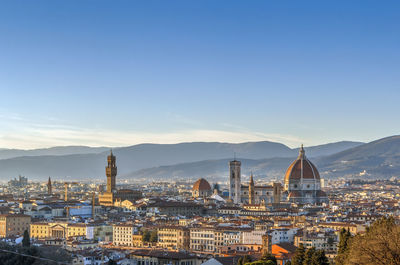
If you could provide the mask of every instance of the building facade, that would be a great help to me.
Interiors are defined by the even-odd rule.
[[[113,245],[118,246],[127,246],[132,247],[133,245],[133,239],[132,235],[134,234],[134,226],[131,224],[117,224],[113,225]]]
[[[0,237],[5,238],[3,237],[16,236],[22,236],[23,234],[26,229],[29,233],[30,228],[31,216],[22,214],[3,214],[1,215],[0,216]]]
[[[172,250],[189,250],[190,246],[190,232],[188,228],[179,226],[164,226],[166,227],[162,227],[158,228],[158,246]]]

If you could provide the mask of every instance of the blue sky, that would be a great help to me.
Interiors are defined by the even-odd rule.
[[[60,145],[122,146],[145,142],[168,143],[195,141],[212,141],[235,142],[266,140],[278,141],[293,147],[302,144],[311,145],[343,140],[368,141],[399,133],[400,93],[400,4],[396,1],[128,1],[50,1],[1,1],[0,9],[0,148],[33,148]]]

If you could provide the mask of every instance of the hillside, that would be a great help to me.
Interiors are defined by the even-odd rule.
[[[174,144],[143,144],[112,149],[117,158],[118,176],[130,176],[134,177],[146,175],[162,176],[164,172],[157,172],[158,169],[169,173],[165,176],[181,175],[185,176],[212,174],[223,174],[226,170],[227,163],[210,162],[214,160],[228,161],[233,158],[235,152],[238,157],[250,160],[262,160],[261,165],[254,165],[255,168],[259,168],[260,172],[267,169],[264,175],[269,175],[273,167],[272,172],[281,171],[280,166],[287,166],[284,164],[267,162],[268,159],[276,158],[293,158],[298,154],[298,149],[291,149],[283,144],[263,141],[265,142],[250,142],[237,144],[223,143],[207,143],[201,142]],[[70,176],[74,178],[95,178],[104,176],[104,169],[109,148],[69,147],[58,147],[49,149],[31,150],[24,156],[0,160],[0,179],[6,180],[21,174],[33,179],[44,179],[50,176],[54,178],[64,178]],[[306,148],[310,158],[314,154],[323,155],[330,155],[338,150],[342,150],[363,144],[355,142],[340,142]],[[81,153],[88,149],[91,153],[86,154],[77,154],[59,155],[63,152],[68,153],[75,148]],[[182,168],[174,169],[176,164],[194,163],[187,165],[182,165]],[[50,153],[54,155],[36,155],[44,152]],[[200,166],[204,161],[208,161],[206,165]],[[275,159],[270,161],[280,161],[280,159]],[[218,167],[211,165],[213,164],[219,165]]]
[[[322,157],[316,160],[316,161],[327,176],[341,176],[351,174],[356,174],[361,173],[361,176],[383,176],[387,177],[394,176],[400,176],[400,136],[391,136],[349,149],[326,157]],[[366,173],[362,173],[365,169]]]
[[[346,150],[330,155],[321,155],[327,153],[322,151],[327,146],[306,148],[306,154],[318,168],[323,178],[342,177],[385,178],[395,176],[400,176],[400,136],[392,136],[361,145],[356,145]],[[171,166],[155,167],[130,173],[126,176],[139,178],[149,176],[163,178],[178,177],[185,176],[194,178],[204,176],[226,176],[228,173],[228,159],[221,160],[209,160],[192,163],[183,163]],[[295,160],[295,156],[288,158],[274,158],[255,160],[242,159],[242,173],[247,176],[251,171],[260,176],[282,179],[285,172],[291,161]],[[313,148],[315,153],[320,152],[321,156],[317,157],[313,157],[309,154]],[[330,146],[336,148],[336,143]]]

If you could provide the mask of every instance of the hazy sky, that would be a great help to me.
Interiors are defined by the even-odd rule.
[[[83,1],[21,1],[12,0],[0,2],[0,148],[31,148],[61,145],[121,146],[145,142],[168,143],[188,141],[213,141],[236,142],[263,140],[279,141],[293,147],[300,144],[311,145],[342,140],[356,140],[367,141],[400,133],[400,5],[398,1],[199,1]]]

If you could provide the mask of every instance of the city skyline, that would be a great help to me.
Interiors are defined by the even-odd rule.
[[[217,141],[222,142],[271,141],[280,142],[292,147],[315,145],[345,140],[367,142],[399,133],[400,126],[396,121],[398,112],[400,54],[398,47],[400,37],[397,33],[400,6],[397,2],[381,5],[373,1],[322,3],[316,1],[289,4],[256,2],[252,4],[208,1],[194,2],[174,1],[151,3],[122,1],[117,4],[106,1],[86,2],[62,2],[36,1],[35,3],[5,2],[0,10],[0,31],[5,41],[1,41],[0,90],[3,99],[0,108],[0,148],[30,149],[69,145],[106,146],[125,146],[143,143],[172,143],[202,141]]]

